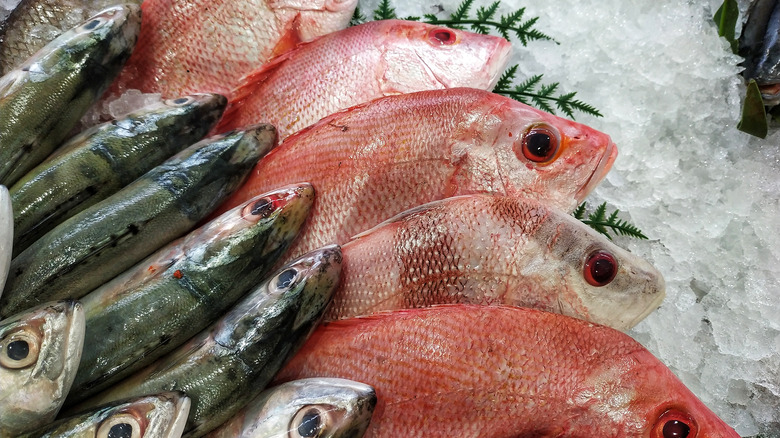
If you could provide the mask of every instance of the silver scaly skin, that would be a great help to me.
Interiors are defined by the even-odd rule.
[[[0,185],[0,297],[3,291],[9,269],[12,256],[13,229],[13,210],[10,195],[8,189],[4,186]]]
[[[775,105],[780,103],[780,0],[756,0],[751,4],[747,14],[747,19],[739,39],[739,55],[746,59],[741,63],[746,69],[741,73],[746,80],[755,79],[762,92],[762,96],[766,105]]]
[[[45,161],[33,169],[10,188],[14,212],[14,254],[18,254],[48,231],[71,216],[104,199],[132,182],[176,153],[202,139],[216,123],[226,106],[226,97],[215,94],[197,94],[152,104],[119,119],[96,126],[81,133],[70,139]]]
[[[173,392],[163,392],[155,395],[148,395],[106,405],[57,421],[20,438],[180,438],[192,403],[183,393]]]
[[[265,390],[231,419],[207,435],[209,438],[359,438],[363,436],[371,419],[377,400],[374,389],[368,385],[344,379],[334,378],[306,378],[285,383]]]
[[[69,132],[95,101],[100,97],[124,64],[135,45],[140,27],[140,7],[136,5],[123,5],[110,8],[94,16],[81,25],[65,33],[47,45],[15,70],[10,71],[0,79],[0,174],[0,184],[10,186],[49,155],[67,136]]]
[[[191,146],[150,171],[110,197],[73,216],[42,237],[12,260],[5,291],[0,300],[0,316],[12,313],[40,302],[65,298],[79,298],[105,283],[169,242],[185,233],[206,217],[231,193],[239,187],[258,159],[273,146],[276,130],[269,125],[257,125],[245,131],[236,131],[208,138]]]
[[[314,198],[313,188],[308,184],[297,184],[263,194],[215,219],[181,239],[170,244],[124,273],[81,299],[86,311],[87,328],[81,364],[66,405],[95,394],[148,365],[185,342],[219,317],[248,291],[259,283],[297,235],[311,208]]]
[[[84,336],[85,320],[82,306],[73,300],[52,303],[48,303],[0,321],[0,414],[0,438],[10,438],[45,425],[53,420],[62,405],[74,379],[81,355]]]
[[[254,289],[218,321],[169,354],[163,357],[153,364],[74,408],[83,409],[118,399],[165,390],[177,390],[185,392],[193,401],[184,437],[199,437],[220,425],[261,392],[279,370],[292,356],[316,327],[339,281],[342,257],[339,246],[332,245],[308,253],[284,267]]]

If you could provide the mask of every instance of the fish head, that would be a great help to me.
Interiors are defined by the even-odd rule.
[[[299,40],[306,42],[323,35],[341,30],[347,27],[358,4],[358,0],[270,0],[269,7],[276,12],[281,11],[293,11],[297,13],[293,26]]]
[[[630,340],[633,347],[628,349],[616,348],[609,358],[601,357],[591,371],[588,378],[573,399],[575,403],[596,414],[589,416],[591,421],[598,418],[599,426],[613,433],[620,430],[620,436],[651,438],[739,438],[738,434],[705,405],[661,362],[643,347]],[[579,421],[589,421],[583,415]]]
[[[334,438],[343,438],[363,436],[371,419],[377,399],[374,389],[368,385],[344,379],[334,378],[306,378],[285,383],[269,389],[260,394],[249,406],[245,418],[244,426],[249,425],[256,435],[271,438],[307,437]]]
[[[593,229],[563,211],[538,204],[534,211],[547,211],[548,215],[536,231],[544,247],[548,249],[548,258],[544,279],[551,282],[548,287],[558,290],[559,294],[554,311],[625,331],[631,328],[660,306],[665,296],[665,282],[661,272],[644,259],[623,249]]]
[[[365,34],[377,39],[374,43],[382,54],[381,66],[377,74],[383,93],[387,95],[434,89],[466,87],[488,90],[493,88],[507,64],[511,50],[511,44],[504,38],[481,34],[418,22],[399,20],[383,20],[366,23],[360,26],[373,27],[378,29]]]
[[[0,409],[0,436],[14,436],[52,421],[62,405],[71,386],[81,357],[85,328],[85,316],[81,303],[70,300],[44,304],[17,314],[0,322]]]
[[[492,116],[475,122],[488,127],[495,142],[494,146],[501,183],[506,194],[512,196],[525,196],[545,200],[562,209],[572,211],[604,178],[617,157],[617,148],[609,136],[585,125],[544,112],[508,98],[496,95]]]

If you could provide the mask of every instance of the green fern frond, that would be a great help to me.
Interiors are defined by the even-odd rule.
[[[374,12],[373,17],[374,20],[397,19],[397,16],[394,8],[390,4],[390,0],[382,0],[377,8]]]
[[[451,15],[450,20],[455,21],[462,21],[467,19],[469,10],[473,4],[474,0],[465,0],[457,7],[456,12]]]
[[[631,224],[624,220],[620,220],[618,217],[619,210],[617,209],[607,216],[606,212],[607,208],[606,202],[599,205],[593,212],[588,215],[587,219],[583,219],[587,203],[583,202],[575,210],[572,214],[575,218],[590,226],[592,228],[612,240],[612,236],[609,234],[609,230],[618,235],[622,235],[642,239],[648,239],[639,228]]]
[[[494,88],[501,89],[510,87],[512,83],[516,76],[516,72],[518,68],[517,64],[508,68],[504,71],[499,79],[496,84]]]
[[[493,17],[497,11],[500,5],[500,1],[496,1],[487,7],[480,7],[477,11],[477,20],[482,21],[490,21]]]
[[[532,104],[541,110],[556,114],[554,106],[567,116],[573,119],[575,110],[598,117],[602,117],[601,113],[593,106],[575,99],[576,92],[567,93],[557,96],[553,95],[559,87],[559,83],[541,84],[542,75],[534,75],[513,88],[511,86],[511,80],[516,76],[517,66],[516,64],[505,71],[494,90],[495,93],[505,95],[526,104]],[[505,77],[507,80],[502,81]]]
[[[356,7],[352,17],[349,23],[349,26],[354,26],[362,24],[366,22],[367,20],[366,16],[363,15],[359,7],[360,6]]]

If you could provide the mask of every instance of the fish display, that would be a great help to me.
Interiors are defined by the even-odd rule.
[[[414,208],[354,238],[342,246],[344,260],[342,281],[326,314],[326,320],[366,315],[381,311],[453,303],[500,304],[530,307],[580,318],[622,330],[631,328],[659,306],[665,295],[664,279],[660,272],[646,261],[624,250],[567,213],[544,205],[536,200],[479,194],[449,198]]]
[[[236,131],[208,138],[193,145],[153,169],[115,194],[73,216],[42,237],[12,260],[5,291],[0,300],[0,315],[10,314],[38,302],[66,297],[78,298],[105,283],[170,241],[184,234],[214,210],[244,179],[254,164],[274,144],[275,130],[269,125],[257,125],[245,131]]]
[[[298,184],[261,195],[236,208],[163,248],[113,280],[81,298],[86,315],[85,347],[80,366],[67,403],[78,401],[94,394],[149,364],[191,338],[230,308],[245,292],[256,286],[296,236],[310,209],[314,196],[311,185]]]
[[[14,228],[13,219],[14,217],[10,194],[5,186],[0,185],[0,296],[2,296],[3,291],[10,265],[13,249],[13,238]]]
[[[252,291],[215,323],[180,347],[151,365],[74,408],[81,409],[118,399],[165,390],[181,390],[192,399],[192,407],[184,433],[184,437],[198,437],[208,432],[233,416],[247,403],[262,391],[281,367],[298,349],[319,322],[339,280],[341,257],[340,247],[330,246],[322,248],[297,259],[274,274]]]
[[[191,400],[181,392],[163,392],[158,394],[142,396],[102,406],[55,422],[20,438],[180,438],[191,406]]]
[[[768,105],[775,105],[780,103],[780,2],[776,0],[755,0],[751,4],[747,14],[747,18],[739,39],[739,55],[744,58],[742,64],[746,69],[741,73],[745,79],[755,79],[761,90],[764,103]]]
[[[401,212],[424,203],[457,195],[481,192],[542,199],[550,205],[570,211],[602,180],[616,158],[617,150],[609,136],[581,124],[545,113],[508,98],[485,91],[465,88],[455,88],[389,96],[333,114],[290,137],[260,160],[245,184],[217,210],[224,211],[274,187],[301,181],[309,181],[318,193],[311,215],[288,255],[292,257],[329,243],[344,243],[351,237]]]
[[[144,21],[136,49],[112,89],[112,93],[118,94],[128,89],[137,89],[147,93],[161,93],[164,99],[199,92],[211,92],[225,95],[237,86],[241,77],[254,70],[275,55],[281,54],[303,41],[309,41],[317,37],[347,27],[358,0],[251,0],[239,2],[228,0],[148,0],[142,3]]]
[[[373,388],[364,384],[343,379],[327,378],[309,378],[288,382],[265,390],[230,420],[208,434],[206,438],[275,438],[298,437],[336,438],[358,438],[363,436],[372,416],[377,399]]]
[[[219,131],[237,128],[260,121],[270,123],[277,127],[280,142],[291,134],[337,111],[383,96],[441,88],[470,87],[488,90],[492,89],[506,66],[511,49],[509,42],[503,38],[458,30],[424,23],[399,20],[384,20],[369,22],[327,35],[309,43],[303,44],[266,64],[243,79],[241,85],[231,93],[229,109],[220,123]]]
[[[652,354],[628,336],[616,330],[569,317],[527,308],[494,306],[447,305],[428,308],[383,313],[372,316],[332,322],[317,329],[300,351],[277,376],[276,382],[316,376],[345,378],[370,384],[376,390],[378,403],[365,437],[452,437],[509,438],[521,436],[622,437],[740,437],[705,406]]]
[[[5,21],[0,21],[0,75],[4,74],[17,66],[62,33],[76,26],[104,9],[114,6],[119,2],[112,0],[21,0],[17,6],[13,9]],[[122,3],[141,3],[130,1],[123,1]]]
[[[49,155],[67,136],[69,132],[90,107],[102,94],[127,60],[135,44],[140,27],[140,8],[136,5],[120,5],[106,10],[92,17],[82,24],[64,33],[48,44],[16,69],[9,72],[0,79],[0,184],[10,186]]]
[[[21,434],[35,429],[53,421],[63,403],[75,376],[82,350],[85,326],[84,312],[80,304],[74,301],[61,301],[42,305],[0,321],[0,415],[0,437],[17,437]]]
[[[50,157],[14,184],[10,191],[14,212],[14,253],[17,254],[64,220],[111,195],[183,149],[202,139],[221,117],[227,103],[225,96],[213,94],[200,94],[181,97],[149,105],[122,118],[93,127],[71,138]]]

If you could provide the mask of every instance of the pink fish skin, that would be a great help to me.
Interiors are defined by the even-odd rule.
[[[433,89],[467,87],[489,90],[494,87],[501,73],[505,69],[511,49],[510,43],[503,38],[458,30],[419,22],[395,20],[369,22],[326,35],[310,43],[302,44],[245,77],[241,85],[232,93],[229,106],[217,131],[221,132],[242,127],[261,120],[277,127],[280,142],[289,135],[335,112],[382,96]]]
[[[566,212],[549,207],[536,200],[481,194],[454,197],[432,202],[405,212],[357,236],[342,246],[342,281],[326,314],[328,320],[367,315],[380,311],[454,303],[501,304],[536,308],[580,318],[622,330],[630,329],[660,305],[665,295],[663,275],[648,262],[624,250]]]
[[[111,95],[117,95],[128,89],[138,89],[145,93],[161,93],[164,99],[197,92],[211,92],[225,95],[237,86],[241,77],[254,70],[271,58],[293,48],[296,44],[347,27],[358,0],[146,0],[142,4],[143,21],[138,42],[132,56],[112,88]]]
[[[369,317],[338,321],[321,326],[276,378],[277,382],[315,376],[347,378],[374,386],[379,401],[365,438],[404,437],[514,438],[536,437],[740,438],[735,431],[721,420],[678,380],[668,368],[637,342],[621,332],[577,319],[533,309],[494,306],[449,305],[382,313]]]
[[[256,195],[284,185],[305,181],[313,185],[317,194],[310,217],[287,255],[293,257],[329,243],[344,243],[352,236],[410,208],[432,201],[461,194],[490,193],[539,199],[570,212],[604,177],[616,158],[617,150],[609,136],[584,125],[558,117],[497,94],[471,88],[452,88],[388,96],[331,115],[289,137],[258,162],[247,181],[219,208],[224,211]],[[535,154],[540,153],[546,158],[540,160]]]

